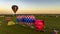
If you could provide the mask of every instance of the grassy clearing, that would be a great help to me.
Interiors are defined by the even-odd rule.
[[[35,15],[36,19],[41,19],[45,21],[45,27],[47,28],[45,30],[46,30],[46,32],[38,32],[37,31],[26,26],[26,27],[23,27],[19,25],[7,26],[7,23],[5,22],[3,17],[0,17],[0,21],[2,21],[1,24],[3,24],[0,26],[0,32],[1,34],[52,34],[52,29],[55,28],[59,30],[59,32],[60,32],[60,17],[57,17],[57,18],[56,17],[49,17],[46,14],[45,17],[43,15]],[[15,17],[14,16],[12,16],[12,19],[13,21],[16,22]],[[59,34],[60,34],[60,33]]]

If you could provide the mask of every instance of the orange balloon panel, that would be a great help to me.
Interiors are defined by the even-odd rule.
[[[16,13],[18,9],[18,6],[17,5],[13,5],[12,8],[13,12]]]

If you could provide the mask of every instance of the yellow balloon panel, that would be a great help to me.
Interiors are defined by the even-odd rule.
[[[15,25],[15,22],[11,21],[9,21],[7,25],[10,26],[11,25]]]

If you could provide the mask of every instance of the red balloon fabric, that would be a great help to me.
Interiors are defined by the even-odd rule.
[[[36,29],[41,31],[44,27],[44,21],[42,20],[35,20],[35,24],[34,22],[35,26]]]
[[[39,26],[36,25],[36,29],[40,31],[43,29],[43,25]]]
[[[17,16],[17,18],[23,18],[23,16]]]

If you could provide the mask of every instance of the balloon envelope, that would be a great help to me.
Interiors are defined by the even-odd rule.
[[[26,16],[24,17],[24,21],[28,23],[33,23],[33,22],[35,19],[35,17],[31,15]]]
[[[17,16],[16,20],[18,21],[16,22],[23,22],[23,16]]]
[[[40,24],[38,25],[43,24],[44,26],[44,21],[42,20],[35,20],[35,23],[33,24],[37,25]]]
[[[18,6],[17,5],[13,5],[12,8],[13,12],[16,13],[18,9]]]
[[[35,20],[35,24],[34,22],[35,26],[36,29],[41,31],[44,27],[44,21],[42,20]]]
[[[15,25],[15,22],[11,21],[9,21],[7,25],[10,26],[11,25]]]

